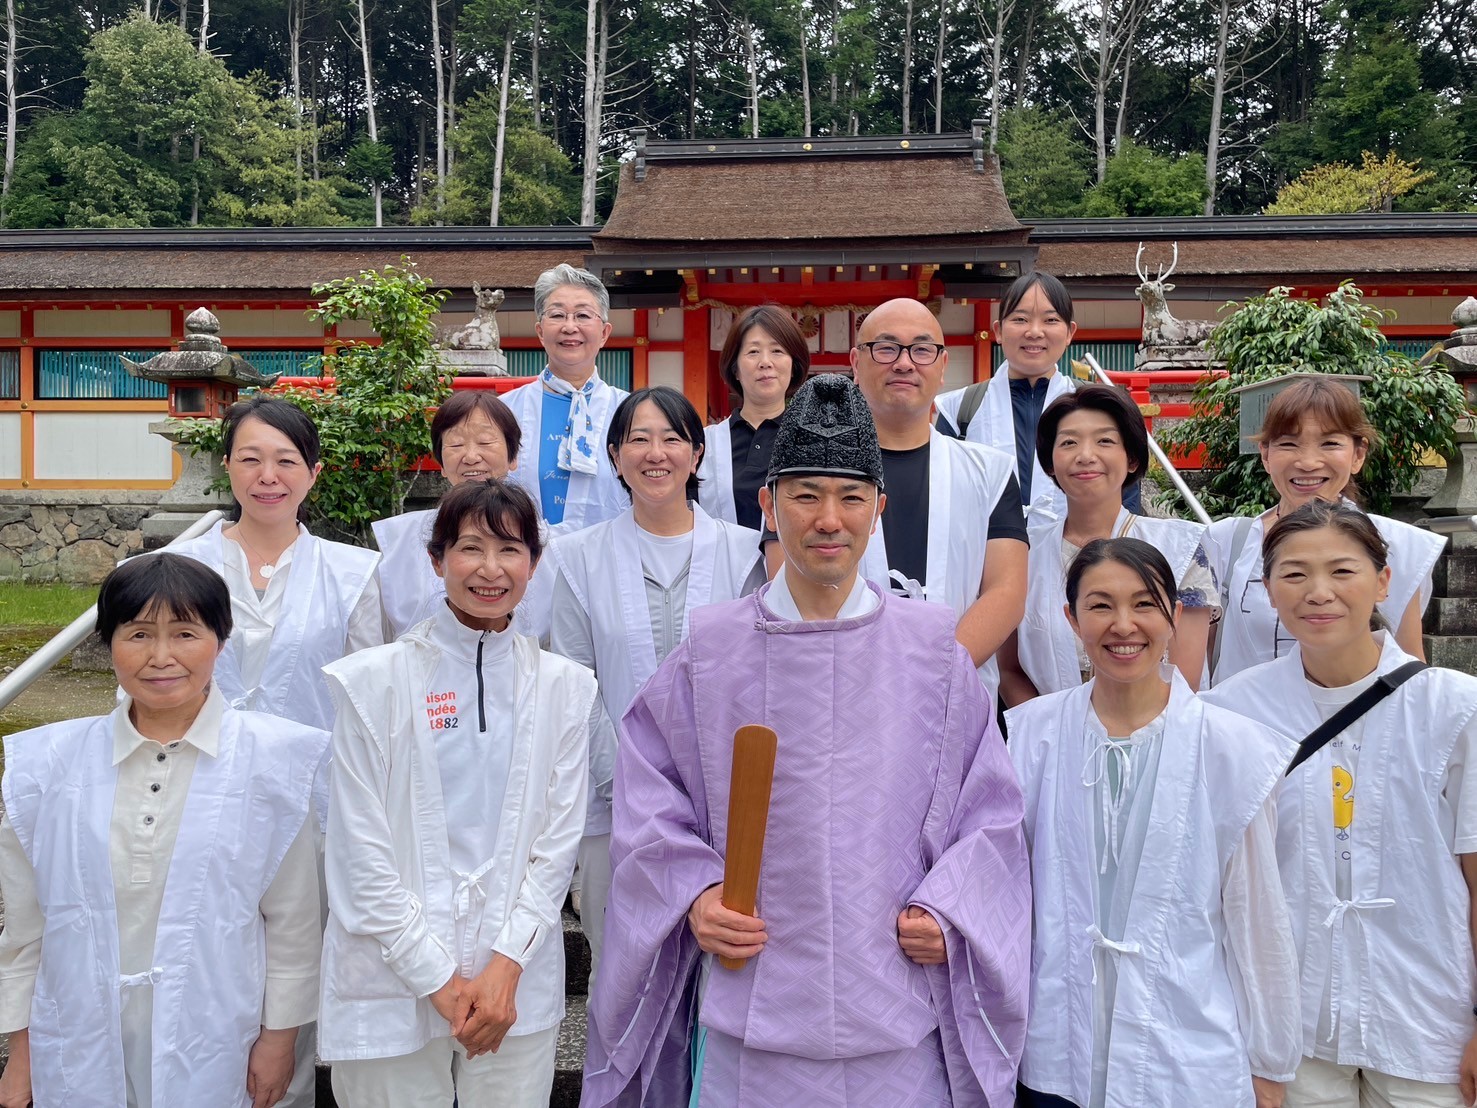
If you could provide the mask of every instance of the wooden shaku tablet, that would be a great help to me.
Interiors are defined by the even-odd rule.
[[[734,738],[722,903],[727,909],[751,916],[755,915],[757,893],[771,793],[778,736],[773,729],[756,724],[738,728]],[[720,964],[726,969],[741,969],[747,960],[719,957]]]

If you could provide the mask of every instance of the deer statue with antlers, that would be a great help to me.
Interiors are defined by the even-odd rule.
[[[1168,270],[1161,263],[1156,277],[1150,278],[1142,261],[1145,246],[1141,241],[1135,259],[1135,269],[1141,282],[1136,291],[1144,307],[1143,342],[1145,346],[1202,346],[1208,338],[1215,325],[1210,321],[1180,320],[1173,315],[1168,305],[1167,294],[1177,286],[1167,280],[1178,265],[1178,244],[1173,244],[1173,255]]]

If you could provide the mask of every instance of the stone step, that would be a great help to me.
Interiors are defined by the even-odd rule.
[[[1423,638],[1427,661],[1433,665],[1453,669],[1477,676],[1477,635],[1428,635]]]
[[[1463,552],[1445,555],[1437,562],[1433,575],[1436,596],[1445,597],[1477,597],[1477,552]]]
[[[1424,630],[1429,636],[1460,636],[1477,635],[1477,598],[1460,597],[1456,598],[1438,597],[1432,602],[1425,615]]]

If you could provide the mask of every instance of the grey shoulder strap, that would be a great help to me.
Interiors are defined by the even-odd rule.
[[[1225,619],[1230,603],[1230,578],[1248,540],[1255,517],[1243,517],[1237,519],[1233,530],[1228,559],[1223,580],[1219,582],[1222,605],[1221,620],[1215,630],[1215,639],[1210,661],[1210,673],[1213,678],[1217,670],[1223,641]]]
[[[962,440],[966,438],[969,425],[981,406],[988,386],[988,382],[976,382],[966,387],[956,418],[958,426],[958,437]]]

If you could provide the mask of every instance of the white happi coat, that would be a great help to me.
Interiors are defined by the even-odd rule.
[[[344,654],[350,617],[381,560],[378,552],[324,540],[303,532],[295,542],[280,618],[273,630],[269,655],[257,687],[244,688],[241,663],[234,638],[228,639],[214,670],[214,678],[231,707],[264,712],[327,730],[333,726],[333,703],[319,670]],[[195,559],[225,577],[224,523],[218,523],[205,534],[169,548],[170,552]]]
[[[1009,382],[1009,362],[1002,362],[989,379],[982,402],[970,422],[965,441],[992,447],[1009,455],[1014,472],[1017,456],[1016,436]],[[1032,461],[1031,503],[1025,505],[1028,515],[1040,511],[1060,517],[1065,515],[1066,503],[1064,495],[1041,467],[1032,443],[1031,449]],[[1075,391],[1076,380],[1055,371],[1049,378],[1043,409],[1060,396]],[[957,417],[965,390],[954,390],[936,398],[936,406],[957,429]]]
[[[551,557],[590,619],[600,700],[612,725],[616,724],[658,666],[634,510],[628,509],[614,519],[586,530],[557,537],[551,545]],[[739,598],[760,558],[759,533],[712,517],[695,504],[692,553],[681,625],[684,638],[690,614],[696,607]],[[611,798],[608,792],[615,765],[615,726],[600,728],[600,739],[590,749],[590,778],[595,787],[590,794],[587,835],[607,834],[610,829]]]
[[[1278,856],[1300,958],[1305,1053],[1314,1051],[1326,991],[1331,984],[1335,1061],[1417,1081],[1450,1084],[1459,1081],[1458,1064],[1473,1030],[1471,1005],[1477,993],[1477,975],[1469,927],[1469,891],[1454,853],[1454,817],[1442,796],[1456,740],[1477,711],[1477,677],[1434,667],[1411,678],[1366,714],[1358,760],[1358,809],[1351,866],[1351,900],[1339,900],[1335,890],[1336,841],[1330,784],[1334,753],[1328,745],[1292,773],[1278,793]],[[1309,693],[1299,647],[1293,653],[1235,675],[1204,696],[1301,740],[1323,722]],[[1377,672],[1387,673],[1413,660],[1384,632]]]
[[[1212,523],[1205,534],[1205,549],[1227,602],[1216,633],[1221,639],[1214,679],[1220,681],[1275,657],[1275,644],[1270,633],[1257,633],[1246,617],[1248,612],[1270,614],[1273,606],[1262,580],[1262,544],[1265,531],[1263,517],[1253,519],[1235,566],[1228,565],[1238,517],[1229,517]],[[1444,549],[1445,537],[1386,517],[1369,515],[1388,545],[1388,564],[1392,570],[1388,598],[1377,607],[1393,629],[1398,629],[1412,599],[1419,596],[1419,605],[1423,612],[1433,592],[1432,572]]]
[[[1014,459],[1000,451],[952,439],[933,429],[930,434],[929,475],[929,509],[926,581],[920,598],[950,607],[959,619],[978,598],[985,565],[989,518],[1014,472]],[[884,590],[893,591],[894,579],[887,562],[885,534],[887,514],[884,509],[859,566],[861,574]],[[992,696],[998,685],[998,666],[993,656],[979,667],[980,677]],[[899,573],[896,581],[917,597],[917,582],[903,582]]]
[[[595,428],[597,472],[593,475],[575,472],[570,475],[563,521],[552,528],[554,534],[578,530],[614,517],[630,506],[629,496],[621,485],[603,445],[613,411],[629,394],[605,383],[598,375],[589,402],[589,412]],[[512,390],[501,397],[518,420],[525,463],[509,473],[507,478],[525,487],[537,506],[541,505],[540,462],[542,442],[542,409],[545,390],[539,378],[534,378],[530,383]]]
[[[84,1108],[117,1108],[127,1101],[121,1026],[121,990],[153,987],[152,1066],[153,1108],[251,1105],[246,1086],[248,1054],[260,1033],[266,981],[266,935],[259,904],[309,815],[310,792],[329,744],[327,733],[286,720],[225,709],[216,757],[200,756],[193,771],[158,918],[153,969],[122,976],[109,842],[117,779],[111,716],[65,722],[10,736],[5,743],[5,809],[31,866],[45,923],[30,1022],[31,1077],[36,1104]]]
[[[1296,751],[1296,742],[1198,699],[1175,672],[1148,825],[1121,941],[1106,939],[1100,932],[1092,787],[1084,787],[1084,737],[1094,681],[1032,700],[1006,712],[1012,756],[1025,798],[1025,828],[1031,855],[1035,911],[1030,1014],[1020,1080],[1031,1089],[1089,1104],[1093,1062],[1095,959],[1105,955],[1116,957],[1117,972],[1106,1073],[1107,1104],[1127,1108],[1254,1103],[1247,1043],[1225,957],[1221,876]],[[1295,1040],[1286,1062],[1296,1060]]]
[[[428,509],[384,518],[371,525],[381,556],[378,568],[382,609],[389,626],[389,637],[392,641],[433,615],[446,599],[444,581],[435,571],[426,548],[438,509]],[[514,614],[515,631],[537,639],[545,639],[548,633],[548,609],[552,594],[552,567],[542,571],[537,567]],[[549,540],[550,529],[540,515],[539,523],[540,535],[546,545]]]
[[[1076,687],[1082,683],[1077,639],[1064,613],[1066,565],[1062,563],[1062,542],[1066,521],[1043,514],[1032,517],[1029,525],[1030,547],[1026,611],[1018,632],[1018,655],[1022,667],[1038,691],[1044,694]],[[1113,526],[1112,535],[1125,535],[1147,541],[1165,556],[1177,582],[1181,582],[1193,563],[1206,530],[1204,525],[1183,520],[1137,516],[1122,508]]]
[[[327,1061],[393,1057],[410,1054],[451,1031],[428,997],[463,967],[457,942],[458,926],[477,936],[475,948],[504,953],[527,969],[537,958],[545,973],[531,969],[519,985],[519,1018],[563,1004],[564,976],[559,916],[582,826],[588,724],[597,689],[586,669],[540,649],[523,635],[513,644],[517,674],[513,696],[516,728],[501,819],[510,833],[498,836],[497,855],[460,885],[453,874],[436,744],[424,700],[443,655],[419,626],[396,642],[347,656],[324,669],[340,713],[334,732],[334,766],[325,867],[330,913],[325,936],[319,1021],[319,1055]],[[572,819],[553,820],[553,812],[573,811]],[[388,948],[377,935],[399,934]],[[551,797],[551,780],[567,790]]]
[[[734,502],[731,426],[729,420],[725,419],[704,428],[705,447],[697,475],[699,479],[699,503],[713,518],[731,523],[738,523]]]

